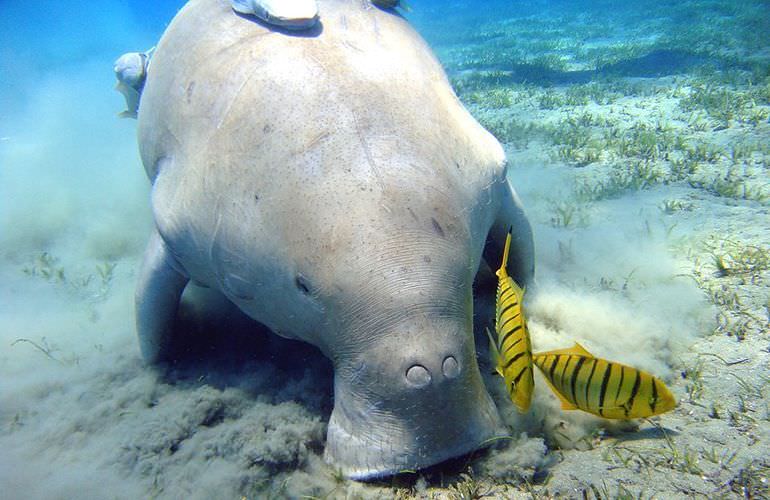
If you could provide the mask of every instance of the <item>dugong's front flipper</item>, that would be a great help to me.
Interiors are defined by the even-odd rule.
[[[137,328],[142,356],[146,362],[153,363],[164,360],[171,342],[173,327],[181,295],[189,279],[176,270],[172,264],[173,258],[159,234],[154,231],[148,244],[140,271],[135,300]]]
[[[502,202],[488,235],[487,242],[484,252],[484,259],[489,264],[491,269],[495,269],[495,262],[499,261],[504,249],[507,232],[512,228],[512,238],[508,268],[509,275],[521,286],[526,286],[534,280],[534,246],[532,229],[524,211],[522,204],[509,179],[506,178],[500,187]]]
[[[241,14],[253,15],[269,24],[288,29],[299,30],[310,28],[316,24],[319,18],[316,0],[231,0],[232,9]]]

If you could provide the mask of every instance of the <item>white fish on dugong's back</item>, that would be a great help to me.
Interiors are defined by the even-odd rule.
[[[317,4],[316,0],[231,0],[232,7],[236,12],[247,15],[253,15],[270,24],[288,29],[302,30],[311,27],[317,23],[319,17]]]
[[[152,199],[156,229],[148,246],[137,288],[137,328],[143,357],[149,362],[161,361],[168,353],[173,322],[181,293],[189,280],[217,289],[247,314],[280,335],[313,343],[333,361],[335,372],[334,405],[328,428],[325,457],[351,478],[366,479],[424,467],[473,450],[504,431],[496,409],[481,381],[473,341],[472,281],[483,257],[495,267],[509,227],[514,229],[508,271],[519,284],[531,283],[534,269],[531,229],[507,177],[501,145],[471,117],[454,95],[443,70],[426,44],[403,18],[360,1],[320,0],[321,22],[314,31],[291,36],[233,12],[229,0],[192,0],[176,15],[157,47],[139,108],[139,139],[142,161],[153,184]]]
[[[117,116],[127,118],[136,118],[142,90],[145,82],[150,59],[152,53],[155,49],[153,48],[145,52],[132,52],[121,55],[115,62],[113,68],[117,81],[115,89],[123,95],[126,102],[126,109]]]

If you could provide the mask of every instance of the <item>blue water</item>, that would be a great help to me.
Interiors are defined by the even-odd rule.
[[[117,118],[125,103],[114,87],[113,61],[121,54],[153,48],[183,1],[50,2],[41,7],[22,0],[2,0],[0,16],[0,498],[260,498],[269,492],[280,497],[392,496],[389,482],[365,487],[337,481],[322,459],[326,425],[333,403],[331,366],[316,349],[263,333],[251,336],[252,323],[229,313],[193,309],[184,320],[191,337],[185,359],[160,374],[141,365],[133,322],[133,291],[140,259],[151,227],[150,190],[136,147],[136,121]],[[684,397],[680,355],[697,339],[712,332],[717,300],[708,301],[696,281],[716,279],[710,273],[692,274],[693,254],[705,262],[714,257],[693,242],[717,236],[769,249],[770,151],[770,7],[763,1],[628,2],[409,0],[410,11],[401,11],[436,52],[462,102],[505,146],[511,173],[534,226],[541,297],[532,304],[537,345],[551,349],[578,340],[601,346],[606,354],[660,374]],[[492,457],[474,456],[428,472],[418,484],[440,487],[472,465],[475,473],[518,489],[524,479],[545,489],[544,478],[553,473],[563,495],[586,488],[586,481],[570,479],[571,470],[557,470],[555,457],[575,443],[606,429],[597,423],[561,414],[556,403],[541,396],[528,417],[511,412],[496,378],[484,377],[510,428],[528,433]],[[612,479],[629,482],[633,491],[673,493],[658,481],[621,471]],[[717,283],[719,290],[761,285],[761,278]],[[765,307],[756,289],[745,288],[742,301],[754,301],[754,317]],[[392,484],[413,487],[415,478]],[[206,335],[213,331],[223,336],[212,342]]]

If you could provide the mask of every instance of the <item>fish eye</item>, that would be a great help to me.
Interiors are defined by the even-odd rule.
[[[295,284],[298,289],[303,293],[307,295],[310,295],[311,286],[306,278],[301,274],[297,274],[295,280]]]

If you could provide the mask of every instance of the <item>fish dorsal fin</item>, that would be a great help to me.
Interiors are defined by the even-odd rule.
[[[573,346],[569,348],[559,349],[534,354],[533,356],[562,355],[575,355],[593,358],[595,357],[577,342]]]
[[[490,331],[489,328],[485,328],[486,333],[489,339],[489,347],[490,353],[495,370],[499,375],[503,376],[501,365],[501,355],[499,351],[499,348]]]
[[[507,271],[507,262],[508,262],[510,246],[512,238],[512,226],[508,231],[505,244],[502,262],[500,267],[495,274],[501,279],[502,279],[508,276]]]
[[[594,356],[589,352],[581,345],[578,343],[576,341],[572,349],[574,350],[573,354],[577,354],[593,358]]]

